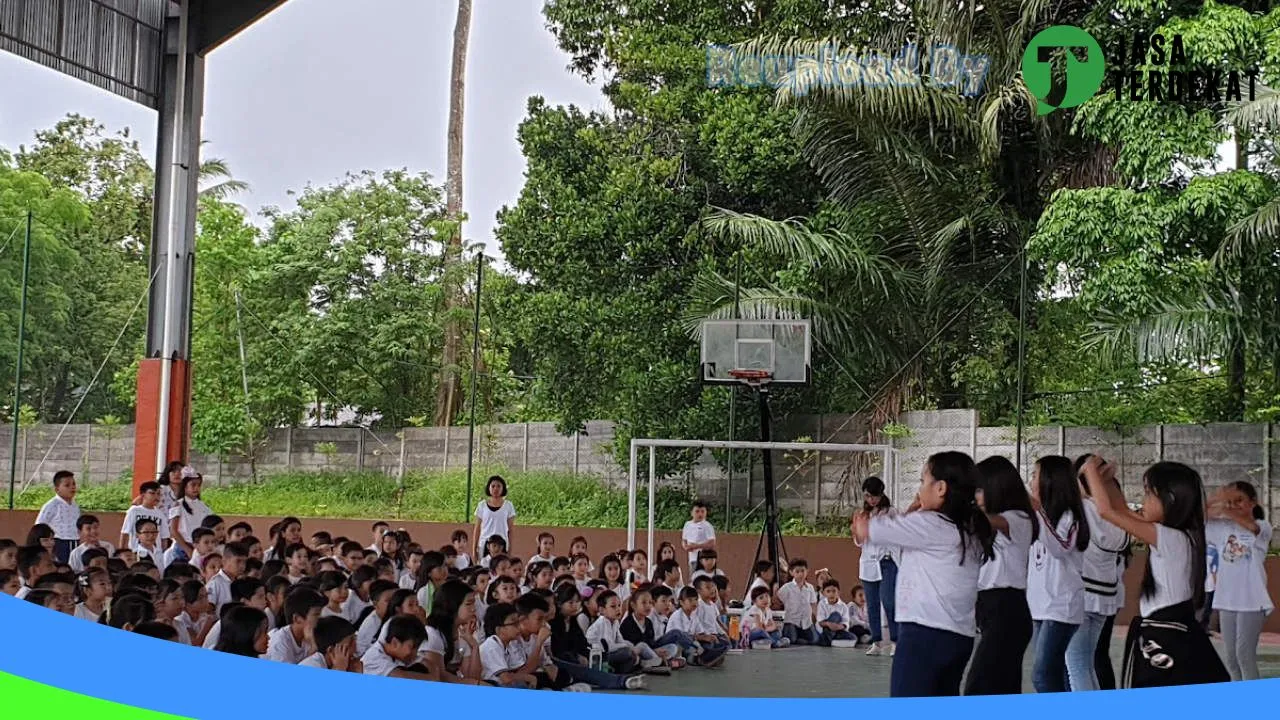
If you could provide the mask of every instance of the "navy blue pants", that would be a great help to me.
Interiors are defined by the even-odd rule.
[[[898,638],[891,672],[890,697],[930,697],[959,696],[964,672],[974,645],[974,638],[952,632],[910,623],[898,623]]]

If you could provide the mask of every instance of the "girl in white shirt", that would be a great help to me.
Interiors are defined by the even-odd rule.
[[[894,547],[859,541],[855,537],[855,543],[861,550],[859,565],[859,579],[865,589],[872,644],[866,654],[871,656],[884,655],[893,656],[898,627],[895,610],[896,588],[898,565]],[[884,513],[892,509],[891,502],[886,495],[883,481],[876,477],[868,477],[863,482],[863,512],[870,514]],[[882,636],[881,607],[883,607],[889,630],[889,640],[885,642]]]
[[[1258,679],[1257,648],[1264,620],[1274,607],[1267,589],[1267,579],[1264,565],[1272,534],[1272,528],[1257,500],[1257,491],[1251,483],[1238,481],[1224,486],[1209,505],[1210,520],[1206,528],[1206,541],[1217,548],[1219,560],[1217,583],[1212,602],[1213,609],[1219,611],[1227,668],[1233,680]]]
[[[77,577],[77,593],[80,599],[75,608],[74,616],[93,622],[97,622],[109,603],[112,588],[109,573],[99,568],[89,568]]]
[[[857,539],[900,548],[902,564],[897,584],[898,640],[891,673],[890,695],[894,697],[959,696],[962,677],[974,643],[976,606],[980,566],[991,557],[994,532],[986,515],[977,506],[975,496],[979,483],[977,468],[970,457],[957,451],[932,455],[923,468],[918,497],[906,514],[888,512],[872,515],[861,511],[854,518],[852,531]]]
[[[496,535],[504,539],[507,548],[511,546],[511,531],[516,515],[516,511],[512,503],[507,499],[508,489],[506,481],[500,476],[495,475],[490,477],[487,486],[487,495],[477,507],[474,516],[475,521],[473,535],[479,544]],[[477,556],[485,556],[484,547],[477,545]]]
[[[983,564],[979,572],[979,588],[976,607],[976,624],[980,633],[964,691],[964,695],[989,695],[1022,694],[1023,657],[1032,637],[1032,620],[1026,594],[1028,558],[1031,546],[1038,538],[1039,528],[1029,495],[1014,465],[1003,456],[993,456],[978,463],[979,487],[976,497],[978,505],[987,515],[996,532],[993,547],[994,557]]]
[[[1150,466],[1143,477],[1145,494],[1141,514],[1130,511],[1115,480],[1114,467],[1095,455],[1086,462],[1082,470],[1102,518],[1112,523],[1149,547],[1138,616],[1130,623],[1121,682],[1123,687],[1158,687],[1228,681],[1230,677],[1209,638],[1196,619],[1195,607],[1203,601],[1205,566],[1205,511],[1203,487],[1199,474],[1182,463],[1162,462]]]
[[[201,527],[203,522],[213,511],[201,501],[202,478],[193,468],[187,467],[182,470],[182,477],[177,493],[178,501],[170,511],[170,537],[179,545],[189,558],[194,556],[192,532]]]
[[[615,555],[611,554],[604,557],[600,567],[600,578],[606,582],[607,589],[617,594],[620,600],[624,603],[630,598],[630,590],[623,578],[623,570],[620,559]]]
[[[1109,663],[1110,640],[1109,628],[1113,626],[1114,616],[1123,606],[1123,584],[1124,554],[1128,548],[1129,540],[1127,534],[1121,529],[1101,518],[1090,492],[1079,471],[1090,456],[1086,455],[1075,460],[1074,469],[1083,498],[1082,504],[1090,535],[1090,542],[1083,555],[1082,577],[1085,589],[1083,622],[1069,643],[1066,655],[1068,677],[1072,691],[1097,690],[1101,688],[1097,660],[1101,655]]]
[[[757,643],[766,648],[782,648],[790,646],[790,641],[781,635],[781,631],[772,615],[770,589],[766,586],[757,586],[751,593],[750,604],[741,617],[742,631],[740,643],[742,647],[757,647]]]
[[[1067,692],[1066,650],[1072,638],[1084,620],[1083,558],[1091,537],[1084,513],[1080,489],[1070,459],[1060,456],[1045,456],[1036,461],[1030,495],[1039,526],[1038,538],[1032,545],[1027,581],[1027,599],[1033,621],[1032,645],[1035,657],[1032,675],[1033,685],[1038,693]]]

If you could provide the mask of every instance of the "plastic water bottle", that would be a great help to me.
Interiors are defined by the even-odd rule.
[[[591,646],[589,658],[589,667],[594,670],[603,670],[603,658],[604,652],[601,644],[598,640]]]

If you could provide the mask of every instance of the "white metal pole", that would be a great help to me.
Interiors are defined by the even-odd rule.
[[[634,547],[636,531],[636,503],[637,495],[638,449],[637,440],[633,439],[630,448],[628,494],[628,547]]]
[[[655,458],[656,448],[650,446],[649,451],[648,515],[648,532],[646,558],[652,558],[654,550],[656,491],[656,462]]]
[[[179,213],[179,189],[186,187],[186,177],[183,171],[187,58],[189,46],[189,0],[179,0],[179,26],[174,123],[172,143],[169,196],[168,236],[166,246],[166,267],[164,315],[161,349],[162,353],[160,403],[158,418],[156,454],[156,468],[163,468],[168,461],[168,437],[172,382],[173,358],[174,304],[176,300],[175,284],[177,267],[176,250],[179,231],[185,236],[185,223]]]

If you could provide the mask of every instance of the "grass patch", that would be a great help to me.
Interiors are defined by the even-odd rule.
[[[217,512],[229,515],[321,517],[427,521],[432,522],[469,523],[474,506],[480,502],[486,472],[473,477],[472,507],[466,506],[466,477],[464,471],[407,473],[402,494],[394,479],[378,473],[323,472],[319,473],[285,473],[268,476],[261,483],[240,483],[223,487],[206,487],[202,498]],[[591,528],[626,528],[627,519],[627,492],[604,484],[594,477],[552,472],[501,472],[510,485],[510,499],[517,508],[519,524]],[[127,477],[111,483],[82,485],[76,501],[85,512],[127,512],[131,499],[131,486]],[[687,520],[693,497],[684,489],[660,487],[657,493],[656,524],[659,529],[679,530]],[[846,517],[825,518],[816,523],[806,522],[799,511],[783,511],[781,523],[785,535],[847,535],[849,525]],[[50,486],[31,487],[16,498],[16,508],[36,510],[53,495]],[[759,512],[745,524],[741,519],[742,511],[737,509],[732,530],[736,533],[760,532],[763,522]],[[724,507],[713,507],[708,518],[719,528],[724,529]],[[641,526],[647,518],[647,495],[642,492],[636,505]]]

